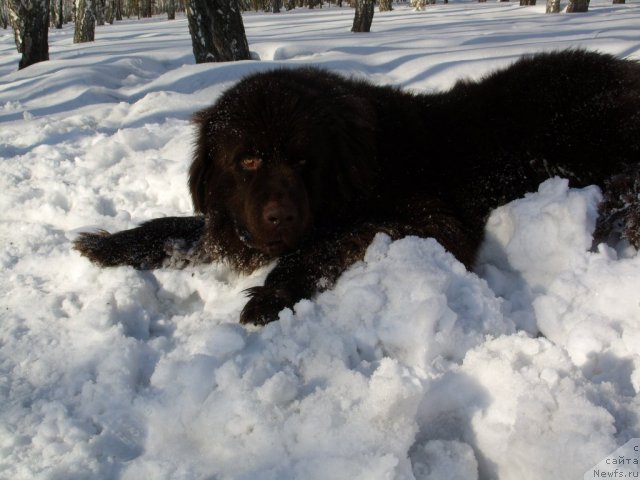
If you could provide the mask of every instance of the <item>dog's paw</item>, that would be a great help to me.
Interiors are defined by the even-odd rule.
[[[113,266],[114,264],[111,258],[111,253],[110,244],[111,234],[104,230],[100,230],[96,233],[82,232],[73,243],[73,248],[96,264],[103,266]]]
[[[250,298],[240,314],[240,323],[245,324],[264,325],[278,319],[279,312],[285,308],[293,306],[291,297],[286,290],[268,287],[253,287],[245,291]]]

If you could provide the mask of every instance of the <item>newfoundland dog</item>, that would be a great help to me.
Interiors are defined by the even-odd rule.
[[[599,185],[638,185],[640,154],[640,64],[597,53],[573,50],[525,57],[505,69],[493,73],[479,81],[461,81],[445,93],[419,94],[346,78],[315,68],[283,69],[250,75],[225,92],[215,104],[194,115],[198,132],[189,181],[196,216],[157,219],[121,233],[84,233],[75,241],[75,248],[101,266],[128,265],[143,269],[197,262],[225,262],[238,271],[249,272],[278,258],[278,262],[261,286],[248,290],[249,300],[241,315],[241,323],[265,324],[276,319],[280,310],[331,285],[346,268],[361,258],[377,231],[395,238],[411,235],[435,238],[469,268],[482,239],[484,223],[490,210],[537,188],[544,179],[558,175],[569,179],[572,186]],[[638,240],[638,197],[634,209],[612,197],[613,222],[626,224],[629,238]]]

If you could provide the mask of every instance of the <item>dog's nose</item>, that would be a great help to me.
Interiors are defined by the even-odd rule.
[[[281,201],[275,201],[271,200],[265,205],[263,211],[263,220],[269,225],[274,227],[283,226],[295,222],[296,218],[296,211],[294,206],[291,202]]]

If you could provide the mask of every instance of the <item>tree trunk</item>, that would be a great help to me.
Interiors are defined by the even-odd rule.
[[[139,9],[140,7],[139,15],[144,18],[150,18],[152,15],[152,9],[151,0],[141,0]]]
[[[94,2],[96,25],[101,26],[105,25],[105,12],[106,4],[105,0],[93,0]]]
[[[380,12],[387,11],[393,11],[392,0],[379,0],[379,10]]]
[[[122,16],[122,0],[114,0],[114,12],[115,20],[118,21],[122,21],[123,17]]]
[[[280,13],[281,9],[282,0],[273,0],[272,8],[272,12],[275,13]]]
[[[7,6],[5,5],[6,1],[0,0],[0,25],[1,25],[3,29],[7,29],[9,21],[8,18]]]
[[[374,0],[355,0],[355,15],[352,29],[350,30],[353,32],[369,32],[372,22],[374,14]]]
[[[175,20],[176,6],[175,0],[169,0],[167,6],[167,14],[168,20]]]
[[[57,5],[57,12],[55,28],[58,29],[62,29],[64,21],[64,4],[63,0],[58,0]]]
[[[546,13],[559,13],[560,11],[560,0],[547,0],[546,5]]]
[[[95,37],[95,25],[96,21],[93,9],[93,0],[75,0],[75,22],[74,43],[81,43],[94,41]]]
[[[625,4],[625,0],[613,0],[613,4]]]
[[[568,13],[579,13],[588,12],[589,0],[569,0],[566,11]]]
[[[115,9],[114,0],[105,0],[105,20],[108,24],[112,25],[114,23]]]
[[[30,2],[26,2],[21,0],[7,0],[7,6],[9,13],[9,18],[14,31],[14,36],[18,52],[22,53],[22,57],[19,63],[19,70],[41,61],[49,60],[48,45],[49,11],[49,0],[34,0]]]
[[[240,9],[236,0],[188,0],[186,5],[189,26],[196,63],[233,61],[250,59],[250,54],[246,37]]]
[[[536,4],[536,0],[520,0],[520,6],[535,6]]]

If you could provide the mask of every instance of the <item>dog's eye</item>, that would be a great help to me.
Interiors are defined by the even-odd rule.
[[[254,171],[259,169],[262,165],[263,161],[261,158],[255,157],[246,157],[241,160],[241,165],[244,170],[249,171]]]

